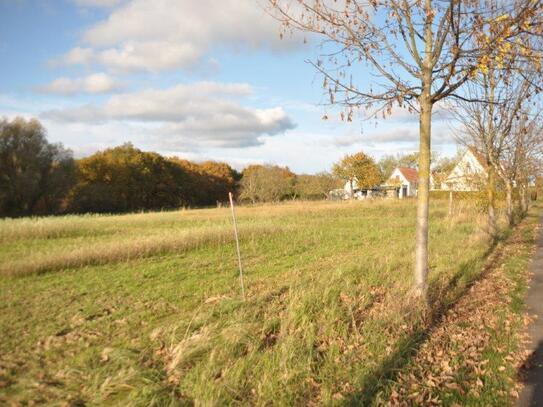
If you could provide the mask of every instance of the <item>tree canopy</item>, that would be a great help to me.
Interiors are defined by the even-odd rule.
[[[21,216],[26,215],[55,213],[61,210],[65,194],[72,185],[74,178],[74,163],[71,151],[64,149],[61,144],[52,144],[47,141],[45,128],[36,120],[26,120],[22,118],[17,118],[11,121],[5,119],[0,121],[0,215],[7,216]]]
[[[292,197],[294,193],[295,175],[288,167],[282,167],[274,165],[250,165],[243,170],[240,185],[240,198],[253,203],[260,202],[273,202]]]
[[[187,203],[193,206],[203,206],[214,205],[218,202],[223,202],[227,200],[228,192],[233,192],[236,188],[236,182],[240,175],[226,163],[213,161],[206,161],[201,163],[197,163],[173,157],[168,160],[174,164],[181,168],[185,174],[184,187],[185,192],[184,196]]]
[[[361,152],[350,155],[346,155],[344,158],[334,165],[332,170],[335,175],[345,180],[352,181],[356,178],[359,188],[370,188],[380,184],[382,177],[379,168],[375,163],[374,159],[362,152]]]
[[[295,180],[294,191],[297,198],[312,200],[328,198],[330,191],[341,187],[342,183],[341,180],[329,173],[319,173],[314,175],[306,174],[297,175]]]
[[[156,153],[143,152],[129,143],[124,145],[99,152],[78,161],[78,181],[69,196],[69,210],[75,212],[119,212],[171,208],[185,205],[183,190],[186,175],[180,167],[175,165]]]

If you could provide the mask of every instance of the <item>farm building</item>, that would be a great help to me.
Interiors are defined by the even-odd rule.
[[[352,180],[348,180],[344,185],[343,189],[343,193],[344,199],[348,199],[352,197],[354,199],[359,199],[359,200],[372,197],[372,196],[378,196],[380,189],[378,185],[373,188],[360,188],[358,184],[358,180],[355,176]]]
[[[441,184],[441,189],[449,191],[478,191],[485,180],[487,176],[487,166],[483,154],[475,148],[470,146],[466,151],[460,160]]]

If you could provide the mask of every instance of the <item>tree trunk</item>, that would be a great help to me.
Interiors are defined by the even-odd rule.
[[[497,230],[495,210],[495,206],[496,182],[496,175],[495,170],[492,165],[488,165],[488,181],[487,185],[488,207],[488,225],[489,235],[494,239],[497,235]]]
[[[512,226],[514,222],[513,215],[513,204],[512,195],[513,189],[512,184],[509,180],[505,182],[506,190],[506,210],[507,218],[509,226]]]
[[[528,212],[530,205],[530,199],[529,186],[529,182],[527,179],[524,185],[524,201],[523,199],[524,204],[524,208],[525,212]]]
[[[431,139],[431,129],[432,103],[429,96],[430,88],[428,83],[420,99],[420,136],[419,159],[419,170],[417,202],[416,237],[415,260],[415,292],[419,296],[427,300],[428,251],[428,235],[429,213],[429,186]]]
[[[520,208],[523,215],[528,211],[527,188],[526,183],[525,185],[524,183],[520,185],[519,192]]]

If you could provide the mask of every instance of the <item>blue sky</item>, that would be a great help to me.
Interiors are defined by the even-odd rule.
[[[270,163],[288,166],[297,172],[315,172],[329,170],[332,164],[345,154],[362,150],[378,158],[384,154],[416,151],[418,135],[416,117],[409,117],[401,112],[376,125],[356,116],[353,123],[340,122],[335,111],[329,111],[330,121],[320,120],[326,109],[320,105],[322,80],[305,60],[317,56],[315,40],[305,45],[301,36],[280,40],[278,24],[253,0],[81,0],[0,0],[0,116],[37,117],[47,129],[50,141],[61,142],[80,157],[130,140],[139,148],[196,160],[213,159],[227,161],[238,169],[250,163]],[[451,155],[455,150],[448,125],[440,120],[434,123],[434,149],[444,155]]]

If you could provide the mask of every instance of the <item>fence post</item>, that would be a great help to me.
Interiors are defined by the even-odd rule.
[[[453,196],[453,190],[449,191],[449,200],[448,215],[451,216],[452,214]]]
[[[239,242],[237,225],[234,207],[233,194],[229,191],[229,198],[232,216],[233,221],[234,231],[238,261],[240,281],[241,290],[242,294],[243,300],[245,300],[245,296],[243,276],[243,271],[241,258]]]

